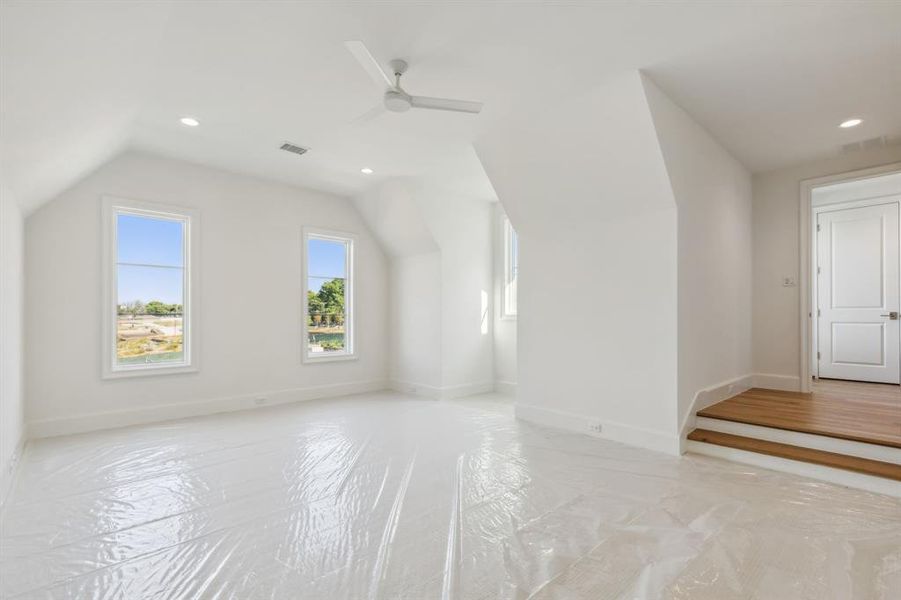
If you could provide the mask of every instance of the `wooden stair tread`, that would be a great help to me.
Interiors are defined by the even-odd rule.
[[[853,393],[843,391],[841,386],[819,386],[819,390],[809,394],[754,388],[698,411],[697,416],[747,424],[825,436],[897,448],[901,448],[901,392],[894,386],[879,384],[862,384],[854,387]]]
[[[786,444],[702,429],[696,429],[687,436],[689,440],[701,442],[805,462],[901,481],[901,465]]]

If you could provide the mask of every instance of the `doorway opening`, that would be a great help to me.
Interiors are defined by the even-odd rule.
[[[839,381],[844,392],[866,394],[873,384],[888,384],[894,392],[901,381],[901,217],[901,163],[884,167],[802,182],[801,202],[801,312],[801,392],[809,392],[832,381]],[[852,382],[865,382],[856,387]]]

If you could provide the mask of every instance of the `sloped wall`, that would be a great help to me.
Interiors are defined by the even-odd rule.
[[[722,146],[682,109],[676,105],[647,77],[642,77],[643,84],[678,210],[678,332],[679,424],[686,423],[700,406],[691,407],[700,390],[714,387],[737,393],[747,386],[751,376],[751,176],[747,169],[726,151]],[[716,401],[723,399],[715,394],[704,395]]]
[[[389,378],[391,386],[398,390],[440,397],[442,386],[442,319],[441,284],[442,278],[441,251],[426,221],[421,204],[421,183],[411,178],[391,178],[377,185],[365,193],[353,198],[353,203],[387,254],[389,278],[388,284],[389,310],[387,355],[389,364]]]
[[[491,390],[494,386],[492,331],[490,320],[492,261],[491,236],[491,204],[483,199],[467,198],[418,180],[394,178],[353,199],[355,205],[390,255],[390,347],[391,381],[395,389],[443,398],[467,395]]]
[[[486,132],[474,145],[506,211],[520,235],[521,268],[519,286],[517,416],[673,453],[678,452],[677,419],[677,235],[676,208],[639,74],[630,71],[530,119],[510,122]]]

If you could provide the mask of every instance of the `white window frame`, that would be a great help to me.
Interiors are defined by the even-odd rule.
[[[302,298],[301,305],[302,343],[301,354],[303,363],[310,364],[358,359],[354,342],[355,317],[354,310],[354,249],[356,242],[356,235],[352,233],[322,229],[311,227],[302,227],[302,248],[301,252],[302,272]],[[308,244],[310,239],[318,239],[335,242],[340,242],[346,244],[345,263],[345,316],[344,320],[345,336],[344,352],[315,353],[309,353],[308,297],[308,283],[310,274],[308,268]]]
[[[514,258],[518,264],[518,256],[514,256],[514,236],[518,236],[517,235],[508,217],[504,216],[503,223],[504,257],[504,275],[502,288],[501,309],[501,316],[505,319],[516,319],[518,308],[517,296],[518,292],[518,272],[514,275]]]
[[[199,306],[199,282],[197,266],[199,262],[199,212],[195,209],[164,204],[105,196],[102,200],[103,283],[102,322],[102,378],[107,379],[128,377],[190,373],[199,371],[199,315],[195,307]],[[116,341],[118,310],[118,269],[117,216],[125,214],[180,221],[184,223],[183,254],[184,258],[183,341],[184,360],[178,363],[155,363],[128,365],[117,365]]]

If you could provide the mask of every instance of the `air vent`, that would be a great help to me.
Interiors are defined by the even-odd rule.
[[[890,146],[897,145],[900,140],[890,136],[881,136],[868,139],[862,141],[845,144],[841,147],[841,153],[846,154],[863,150],[867,150]]]
[[[305,154],[309,149],[286,142],[279,148],[282,150],[300,155]]]

